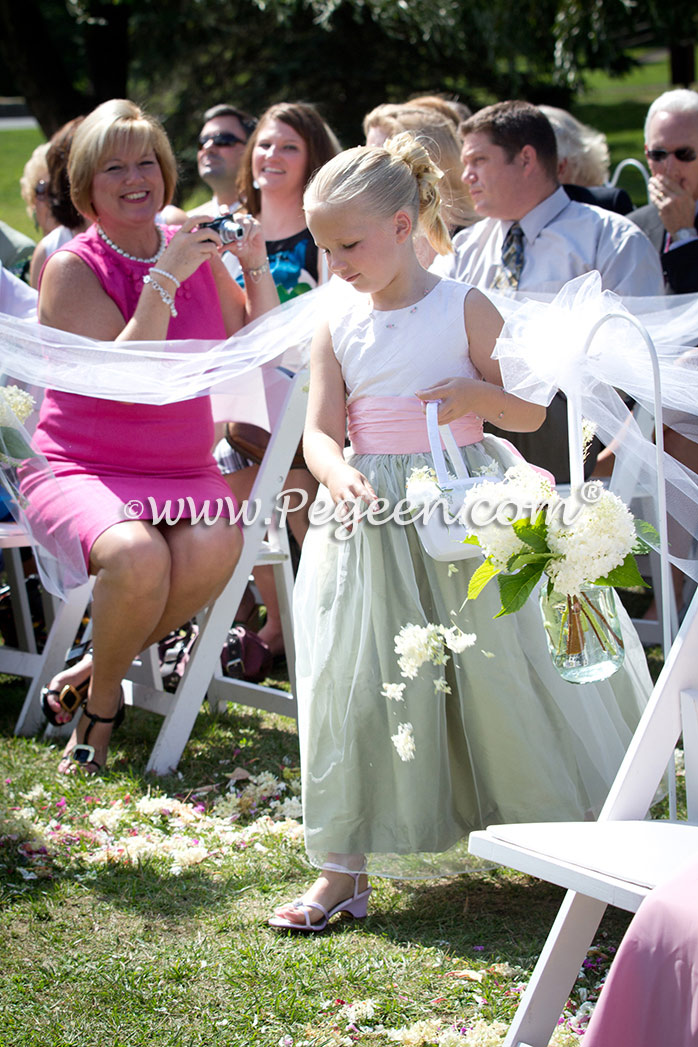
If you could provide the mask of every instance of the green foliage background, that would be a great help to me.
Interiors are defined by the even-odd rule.
[[[362,116],[380,101],[400,101],[426,91],[447,92],[474,108],[501,98],[516,97],[568,107],[591,70],[598,69],[615,76],[635,67],[634,43],[683,47],[697,36],[698,10],[693,0],[675,0],[668,6],[653,0],[505,0],[277,0],[21,0],[0,0],[0,90],[24,95],[47,136],[69,118],[105,99],[127,93],[163,117],[181,161],[185,191],[194,182],[194,137],[203,109],[224,99],[257,114],[279,99],[314,101],[346,146],[359,141]]]

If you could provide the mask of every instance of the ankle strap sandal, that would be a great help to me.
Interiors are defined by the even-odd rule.
[[[120,706],[115,715],[110,717],[103,717],[90,712],[85,704],[83,715],[88,718],[90,722],[85,732],[83,741],[74,746],[69,755],[72,761],[82,766],[92,763],[99,769],[103,766],[95,760],[95,747],[87,743],[90,733],[96,723],[108,723],[113,724],[113,729],[117,729],[124,720],[124,702],[122,696]]]

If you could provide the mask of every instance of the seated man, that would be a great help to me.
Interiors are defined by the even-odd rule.
[[[648,188],[651,202],[631,213],[630,218],[645,232],[659,254],[668,293],[688,293],[698,291],[698,92],[680,89],[666,92],[658,97],[649,108],[645,125],[645,151],[651,174]]]
[[[199,176],[213,192],[212,199],[187,212],[173,206],[166,207],[161,215],[165,224],[181,224],[190,215],[198,213],[216,215],[223,211],[236,211],[240,205],[236,182],[246,143],[256,124],[255,118],[235,107],[227,104],[217,104],[204,112],[204,121],[198,140],[197,163]],[[224,262],[232,256],[228,252],[223,255]]]
[[[570,200],[558,182],[558,161],[555,135],[548,120],[537,107],[522,101],[507,101],[483,109],[462,124],[464,181],[469,188],[475,211],[485,219],[455,236],[453,255],[438,257],[431,267],[435,272],[471,283],[484,290],[491,288],[507,293],[517,290],[555,293],[570,279],[597,269],[604,287],[623,295],[662,295],[663,277],[656,252],[644,234],[623,215]],[[550,406],[547,421],[534,434],[505,434],[529,461],[550,470],[561,483],[569,480],[565,399],[558,395]],[[586,463],[593,468],[593,454]]]
[[[648,236],[658,254],[664,276],[666,293],[671,294],[698,292],[698,93],[692,90],[678,89],[663,93],[650,105],[645,122],[645,151],[651,174],[648,188],[651,202],[631,213],[630,217]],[[698,473],[698,445],[675,429],[667,427],[664,432],[664,442],[667,452],[694,471]],[[674,568],[674,583],[680,611],[683,579],[678,571]],[[678,547],[681,555],[685,553],[686,536],[671,535],[673,545]]]

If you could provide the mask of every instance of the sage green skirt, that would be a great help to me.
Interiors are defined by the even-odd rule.
[[[365,860],[370,872],[397,877],[425,877],[463,871],[479,863],[467,853],[468,832],[493,823],[592,818],[599,812],[652,688],[644,652],[630,621],[620,609],[626,653],[624,667],[606,682],[581,686],[563,682],[550,661],[535,593],[519,613],[493,620],[499,606],[494,582],[474,601],[466,602],[468,583],[479,559],[459,560],[451,567],[426,555],[413,524],[387,523],[379,526],[363,521],[348,541],[336,538],[337,522],[311,527],[305,541],[294,596],[304,826],[308,857],[315,866],[348,854],[347,868]],[[400,678],[394,638],[404,625],[456,624],[477,636],[475,644],[442,666],[424,665],[415,680]],[[414,467],[432,464],[429,454],[353,456],[351,463],[367,476],[379,496],[396,503],[405,497],[405,482]],[[520,463],[505,441],[489,436],[463,451],[472,471]],[[401,723],[411,723],[415,745],[414,759],[402,760],[391,740]],[[406,683],[401,702],[382,696],[384,683]],[[443,677],[451,693],[437,691]]]

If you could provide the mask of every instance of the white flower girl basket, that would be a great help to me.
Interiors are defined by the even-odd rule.
[[[437,481],[419,481],[413,484],[408,481],[407,498],[416,515],[414,521],[418,535],[426,552],[436,560],[449,561],[482,556],[482,551],[479,546],[463,543],[468,534],[468,528],[457,518],[467,491],[482,478],[471,477],[449,425],[438,425],[438,401],[431,401],[426,403],[426,418],[428,435]],[[453,473],[449,472],[445,459],[442,441],[448,453]]]

